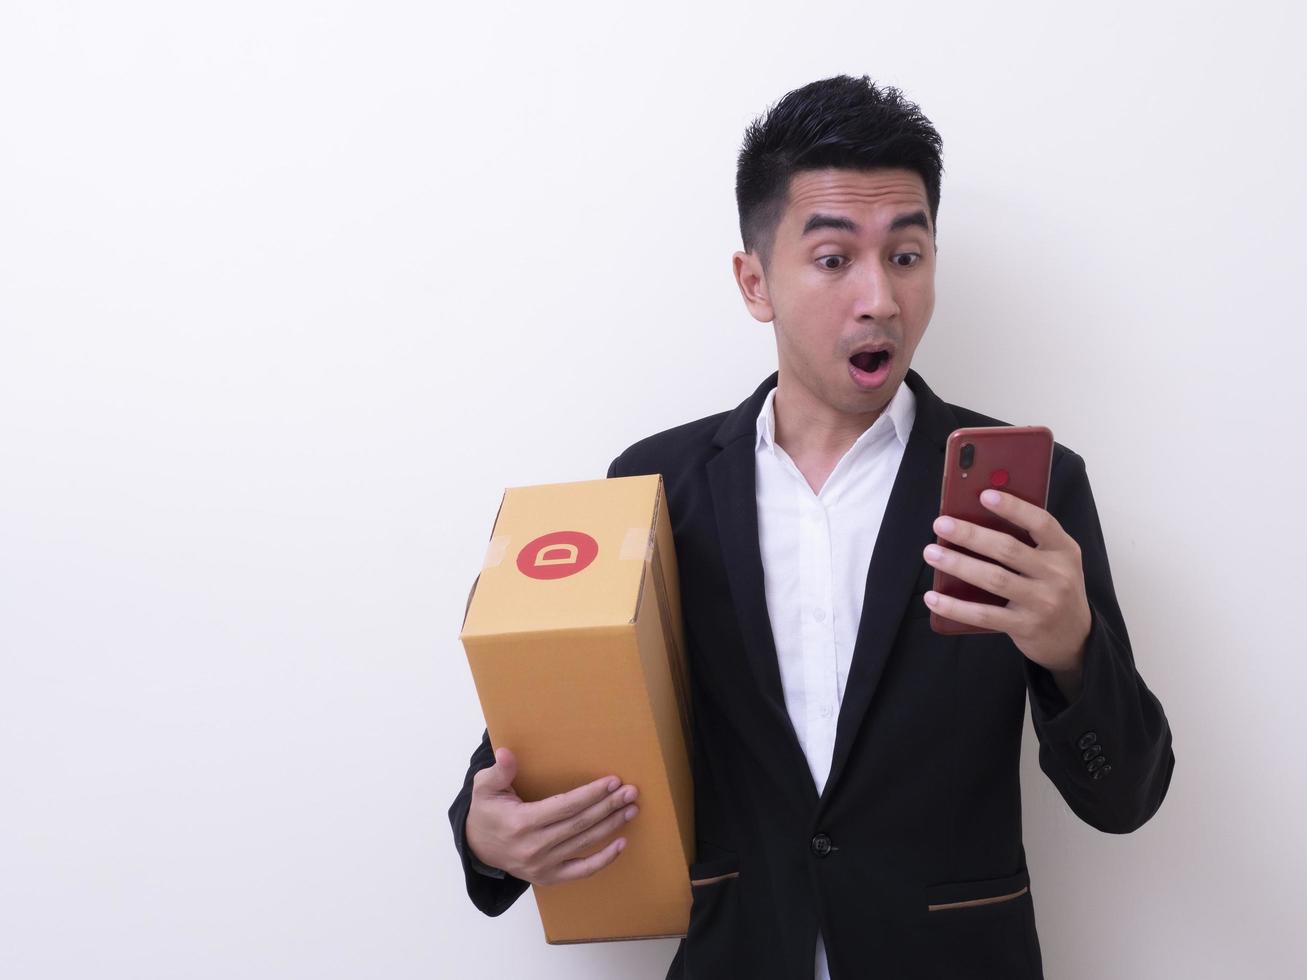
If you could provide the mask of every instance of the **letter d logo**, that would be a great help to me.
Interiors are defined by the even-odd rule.
[[[516,561],[519,571],[531,578],[545,580],[562,578],[576,573],[587,567],[597,556],[598,544],[591,536],[579,531],[555,531],[535,538],[519,551]]]

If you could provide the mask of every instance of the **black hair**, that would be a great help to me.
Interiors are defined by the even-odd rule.
[[[936,228],[940,189],[942,140],[930,121],[892,85],[879,88],[866,76],[840,75],[812,82],[788,93],[747,127],[737,163],[736,196],[744,250],[760,255],[765,271],[770,262],[777,227],[786,206],[791,175],[799,171],[833,167],[863,170],[890,167],[912,169],[921,175],[927,192],[932,230]]]

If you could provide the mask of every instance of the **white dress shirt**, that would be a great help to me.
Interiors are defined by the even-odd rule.
[[[759,534],[767,605],[787,710],[820,794],[831,767],[837,722],[858,629],[870,561],[889,496],[915,417],[915,396],[902,381],[883,413],[852,444],[816,494],[785,450],[774,442],[774,386],[766,397],[757,420],[756,481]],[[830,980],[823,939],[819,932],[816,945],[816,980]]]

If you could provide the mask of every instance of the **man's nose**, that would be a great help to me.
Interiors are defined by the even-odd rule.
[[[878,264],[872,264],[868,270],[864,271],[858,285],[857,306],[854,314],[859,317],[871,317],[877,320],[889,319],[900,313],[894,294],[894,285],[888,271]]]

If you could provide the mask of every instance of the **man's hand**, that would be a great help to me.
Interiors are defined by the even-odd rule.
[[[590,876],[615,860],[627,842],[621,836],[594,854],[583,856],[591,847],[625,825],[638,811],[637,805],[624,806],[636,797],[636,786],[624,785],[614,776],[604,777],[565,793],[534,802],[523,802],[511,786],[516,774],[516,759],[510,750],[502,746],[495,751],[496,764],[475,773],[466,829],[466,842],[479,861],[534,884],[551,884]]]
[[[1037,547],[1032,547],[1004,532],[941,516],[933,526],[940,538],[992,559],[1005,567],[932,544],[924,549],[928,564],[1010,601],[1004,607],[972,602],[928,591],[925,602],[938,614],[962,623],[1006,632],[1027,658],[1049,670],[1069,701],[1078,692],[1084,651],[1092,620],[1085,587],[1080,546],[1048,511],[1008,493],[987,488],[980,496],[981,502],[998,515],[1029,532]]]

